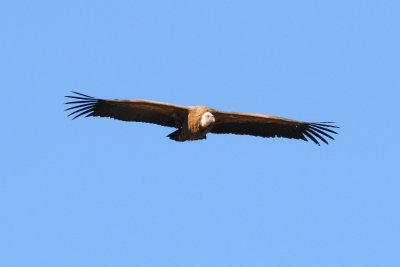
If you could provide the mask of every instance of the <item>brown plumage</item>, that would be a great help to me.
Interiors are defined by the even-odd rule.
[[[319,141],[322,141],[328,145],[327,138],[334,140],[331,134],[338,134],[331,128],[340,128],[330,122],[314,123],[303,122],[270,115],[234,112],[224,112],[203,106],[182,106],[154,101],[142,100],[108,100],[95,98],[76,92],[74,96],[65,96],[76,100],[65,103],[73,105],[65,110],[74,111],[67,116],[76,115],[72,118],[74,119],[83,115],[90,116],[108,117],[124,121],[131,121],[151,123],[169,127],[177,128],[178,129],[167,136],[174,141],[182,141],[206,139],[206,133],[250,135],[264,137],[280,137],[298,139],[308,141],[307,138],[319,145]]]

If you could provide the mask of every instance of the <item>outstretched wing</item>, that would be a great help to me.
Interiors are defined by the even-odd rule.
[[[73,111],[68,116],[74,115],[73,119],[77,118],[83,115],[90,116],[108,117],[124,121],[131,121],[152,123],[164,126],[180,128],[188,113],[188,109],[185,107],[161,102],[142,100],[111,100],[99,99],[76,92],[72,92],[76,95],[65,97],[74,99],[74,101],[67,102],[64,104],[73,105],[65,110]]]
[[[307,137],[319,145],[319,139],[328,145],[327,138],[334,140],[331,134],[338,134],[331,128],[340,128],[331,124],[333,122],[310,123],[293,120],[270,115],[265,115],[248,113],[232,112],[222,112],[218,111],[213,113],[215,118],[215,123],[211,131],[212,133],[221,134],[231,134],[250,135],[264,137],[281,137],[293,139],[301,139],[307,141]]]

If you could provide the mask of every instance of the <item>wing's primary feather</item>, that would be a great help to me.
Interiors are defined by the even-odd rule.
[[[212,133],[221,134],[230,134],[250,135],[264,137],[281,137],[293,139],[299,139],[307,141],[307,137],[315,143],[319,145],[319,141],[329,144],[324,137],[334,140],[334,138],[329,134],[338,134],[333,130],[327,128],[338,128],[340,127],[332,125],[332,122],[314,123],[303,122],[270,115],[265,115],[248,113],[232,112],[221,112],[219,111],[214,113],[216,122],[211,131]]]
[[[164,126],[180,128],[188,113],[188,108],[181,106],[161,102],[142,100],[111,100],[99,99],[76,92],[72,91],[75,95],[65,97],[78,100],[64,103],[72,106],[66,109],[66,111],[73,111],[67,116],[75,115],[73,119],[77,118],[83,115],[87,117],[91,116],[108,117],[120,120],[152,123]]]

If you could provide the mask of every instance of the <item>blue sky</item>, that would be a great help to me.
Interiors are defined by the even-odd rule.
[[[3,115],[0,192],[0,266],[399,266],[400,221],[399,208],[399,90],[400,4],[395,1],[118,1],[7,1],[0,4],[0,69],[2,93],[1,110]],[[270,114],[306,121],[334,121],[341,127],[340,134],[330,145],[317,146],[310,142],[228,135],[209,135],[206,141],[177,143],[165,138],[173,129],[147,124],[122,122],[103,118],[69,119],[64,111],[64,96],[72,90],[102,98],[145,99],[188,105],[206,105],[222,110]]]

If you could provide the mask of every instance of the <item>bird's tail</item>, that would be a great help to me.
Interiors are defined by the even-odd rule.
[[[182,141],[184,140],[180,140],[179,135],[180,137],[181,131],[183,129],[179,129],[173,132],[166,136],[168,137],[172,140],[177,141]]]

